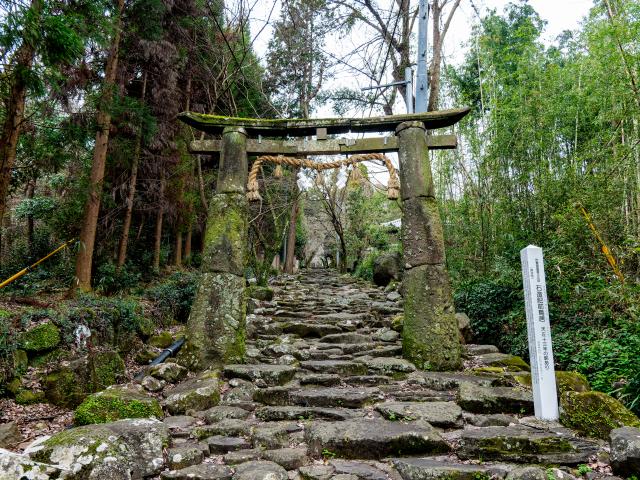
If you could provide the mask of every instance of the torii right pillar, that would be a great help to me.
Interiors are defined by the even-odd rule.
[[[461,367],[461,348],[449,277],[446,268],[443,230],[436,199],[429,159],[425,127],[422,122],[404,122],[397,127],[402,206],[402,237],[404,268],[402,291],[404,299],[403,356],[420,368],[426,370],[454,370]]]

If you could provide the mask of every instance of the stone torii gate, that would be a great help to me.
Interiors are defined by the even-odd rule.
[[[452,370],[460,367],[461,361],[459,338],[448,274],[446,270],[443,232],[436,199],[428,153],[428,149],[454,149],[458,145],[455,135],[427,135],[426,131],[450,126],[456,123],[469,112],[468,108],[423,113],[355,119],[344,118],[324,119],[252,119],[223,117],[187,112],[179,115],[180,120],[199,130],[222,137],[215,140],[193,141],[190,146],[191,153],[221,153],[216,191],[210,202],[204,242],[202,277],[194,301],[188,323],[188,343],[181,353],[182,360],[196,369],[242,362],[245,350],[246,303],[244,270],[247,252],[248,220],[248,202],[245,195],[249,168],[248,155],[325,155],[399,152],[400,197],[402,206],[402,239],[404,264],[403,295],[404,299],[403,356],[420,368],[432,370]],[[396,135],[361,139],[336,139],[328,136],[349,132],[391,132]]]

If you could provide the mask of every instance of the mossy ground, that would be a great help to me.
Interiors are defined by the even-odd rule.
[[[75,411],[75,423],[78,425],[85,425],[109,422],[127,418],[142,418],[155,417],[159,419],[163,417],[162,409],[156,400],[149,398],[149,401],[143,401],[136,399],[129,399],[124,395],[119,392],[102,392],[102,394],[94,395],[87,398]]]

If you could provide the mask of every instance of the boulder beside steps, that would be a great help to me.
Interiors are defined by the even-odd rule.
[[[147,478],[171,480],[484,480],[617,479],[613,474],[636,475],[640,472],[640,429],[612,422],[605,439],[590,438],[558,423],[542,423],[532,417],[533,405],[527,364],[520,358],[500,353],[493,345],[465,345],[465,357],[470,368],[463,372],[423,372],[403,358],[397,313],[402,311],[399,296],[326,270],[315,270],[278,278],[272,284],[273,298],[254,299],[253,313],[247,317],[247,363],[228,365],[220,372],[193,373],[169,363],[150,374],[146,395],[163,407],[157,418],[127,419],[75,428],[37,441],[23,454],[0,450],[0,478],[107,480]],[[588,392],[588,384],[570,374],[562,376],[562,391]],[[595,468],[585,477],[581,475],[589,465]]]

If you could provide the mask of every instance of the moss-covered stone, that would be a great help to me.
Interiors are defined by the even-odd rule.
[[[21,389],[22,387],[22,383],[20,379],[21,378],[14,378],[6,384],[6,389],[15,396]]]
[[[19,339],[20,348],[28,352],[41,352],[50,350],[58,345],[61,341],[60,332],[57,326],[50,322],[45,322],[34,327],[28,330],[21,335]]]
[[[153,336],[148,340],[148,344],[154,347],[161,348],[163,349],[169,347],[173,342],[173,338],[171,334],[167,331],[163,331]]]
[[[104,423],[127,418],[146,418],[153,417],[161,419],[163,415],[161,407],[157,400],[144,394],[142,390],[135,390],[124,387],[113,387],[87,397],[81,405],[75,410],[75,423],[79,425],[85,425],[99,423]]]
[[[25,373],[28,367],[28,357],[26,351],[18,349],[13,352],[13,373],[16,377]]]
[[[525,371],[526,372],[530,371],[530,366],[521,357],[513,355],[495,352],[497,353],[489,353],[478,356],[478,359],[485,365],[491,367],[501,367],[508,371],[517,372]]]
[[[205,371],[196,378],[183,382],[171,390],[164,402],[165,408],[173,415],[185,414],[189,410],[201,411],[216,406],[220,400],[220,390],[219,375],[217,371]]]
[[[24,405],[28,405],[32,404],[41,403],[45,400],[45,396],[43,391],[20,389],[15,395],[15,400],[17,404]]]
[[[402,314],[398,314],[392,318],[391,324],[391,328],[395,331],[399,333],[402,333],[403,326],[404,320],[404,315]]]
[[[69,352],[60,348],[55,349],[44,353],[34,355],[29,357],[29,366],[36,368],[43,367],[52,364],[59,363]]]
[[[75,361],[69,365],[60,367],[59,369],[46,375],[43,380],[43,384],[47,400],[51,403],[58,406],[66,408],[76,408],[86,397],[90,393],[86,366],[86,362],[80,361]]]
[[[87,425],[62,431],[41,442],[30,455],[32,459],[60,466],[75,479],[138,478],[146,478],[157,475],[164,467],[163,449],[167,447],[169,442],[169,433],[167,427],[160,421],[149,419],[133,419],[98,425]]]
[[[89,360],[89,370],[90,390],[94,392],[115,384],[124,377],[125,369],[125,365],[123,360],[117,352],[113,351],[102,351],[90,355]]]
[[[140,365],[147,365],[154,359],[158,356],[159,352],[156,350],[147,346],[143,346],[134,356],[134,361]]]
[[[586,377],[578,372],[564,371],[555,371],[557,391],[561,395],[568,391],[579,392],[583,392],[590,391],[589,383]],[[532,386],[531,373],[520,373],[512,377],[515,383],[528,387]]]
[[[561,410],[560,421],[566,426],[577,430],[586,435],[608,440],[611,430],[625,426],[640,427],[640,419],[630,411],[619,401],[605,393],[592,391],[586,392],[576,392],[568,391],[561,396]]]
[[[247,288],[247,296],[250,298],[262,301],[270,301],[274,298],[274,293],[272,289],[267,287],[257,286],[254,285]]]

